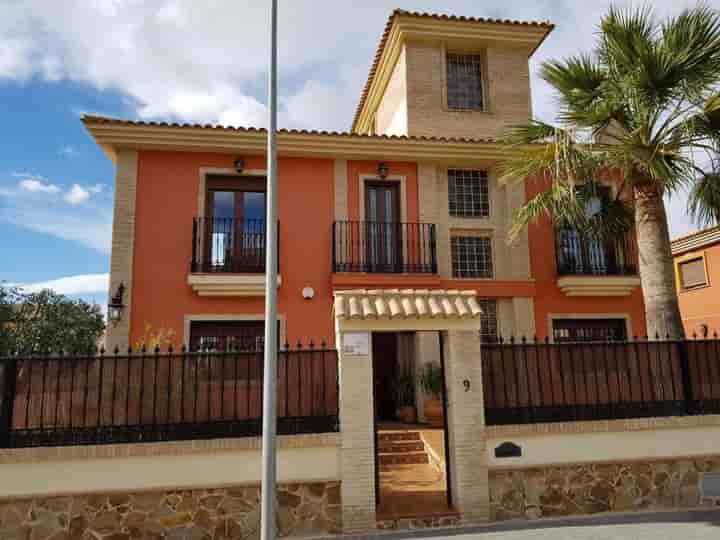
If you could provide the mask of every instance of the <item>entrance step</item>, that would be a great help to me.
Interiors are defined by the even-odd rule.
[[[414,452],[425,452],[425,444],[421,441],[398,441],[386,442],[382,442],[379,442],[378,449],[379,453],[384,454],[390,454]]]
[[[394,442],[421,441],[420,432],[414,431],[390,431],[386,432],[382,432],[378,433],[378,440],[381,444],[383,442],[387,442],[391,443]]]
[[[392,453],[386,454],[379,454],[378,458],[381,466],[403,465],[416,464],[425,464],[429,463],[429,457],[425,451],[420,452]]]

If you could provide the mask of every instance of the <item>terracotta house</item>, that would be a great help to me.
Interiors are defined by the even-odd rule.
[[[264,325],[278,324],[280,347],[278,426],[278,524],[283,534],[359,533],[379,529],[699,505],[704,478],[719,470],[720,372],[709,368],[715,350],[625,340],[645,333],[644,308],[633,238],[599,242],[542,220],[508,243],[512,213],[539,189],[530,182],[498,183],[499,166],[511,150],[501,139],[508,127],[532,118],[529,60],[553,30],[553,24],[436,15],[396,10],[388,19],[350,130],[342,133],[283,129],[278,135],[279,223],[265,222],[266,133],[263,129],[142,122],[85,115],[83,125],[116,167],[110,290],[112,313],[106,347],[117,355],[75,360],[51,358],[41,370],[23,361],[5,384],[15,399],[0,402],[0,501],[0,537],[19,538],[30,528],[101,536],[154,534],[182,538],[250,538],[257,534],[260,446],[259,437]],[[265,237],[268,226],[279,228],[278,320],[264,321]],[[677,259],[688,298],[703,291],[695,259],[711,270],[713,248],[686,238]],[[157,337],[175,351],[167,356],[136,349]],[[705,362],[687,376],[697,357]]]

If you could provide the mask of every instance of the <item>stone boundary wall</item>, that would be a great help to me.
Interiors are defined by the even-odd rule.
[[[260,538],[260,486],[234,488],[84,495],[52,498],[23,499],[0,502],[0,539],[5,540],[84,540],[88,539],[125,540],[210,540],[253,539]],[[277,497],[279,507],[278,530],[281,536],[296,536],[338,534],[342,530],[340,482],[279,485]]]
[[[616,464],[580,464],[563,466],[500,470],[490,470],[491,520],[530,519],[564,516],[575,516],[609,512],[654,511],[720,505],[720,500],[705,499],[701,490],[704,473],[720,473],[720,456],[710,458],[665,460]]]

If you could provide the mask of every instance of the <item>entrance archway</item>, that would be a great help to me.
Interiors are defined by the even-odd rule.
[[[413,332],[440,332],[442,336],[447,414],[447,453],[446,457],[452,504],[463,522],[487,521],[489,514],[489,498],[485,447],[479,329],[481,309],[476,300],[476,291],[391,290],[356,290],[335,292],[334,312],[337,342],[340,353],[340,415],[342,434],[342,485],[343,527],[346,532],[362,532],[376,528],[376,491],[378,484],[375,468],[375,411],[372,343],[374,333]]]

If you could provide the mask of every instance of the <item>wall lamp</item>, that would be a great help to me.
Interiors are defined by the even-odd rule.
[[[117,324],[122,318],[123,311],[125,307],[123,300],[125,289],[124,283],[120,283],[115,294],[108,305],[108,320],[114,324]]]
[[[377,171],[380,178],[384,179],[388,176],[389,170],[389,166],[384,162],[380,162],[378,165],[378,171]]]
[[[237,173],[241,173],[244,169],[245,165],[244,160],[241,158],[237,158],[233,163],[234,168]]]

